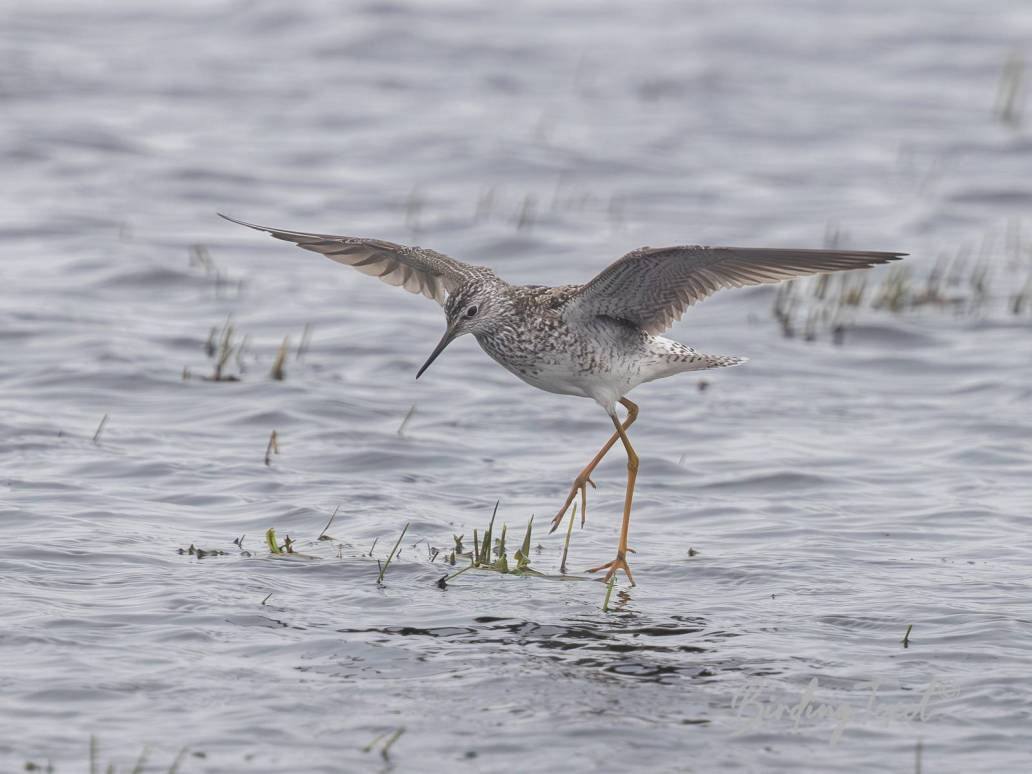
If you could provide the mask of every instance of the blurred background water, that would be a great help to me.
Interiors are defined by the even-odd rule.
[[[0,3],[0,342],[0,761],[5,772],[50,762],[57,772],[86,771],[92,735],[99,765],[127,770],[146,746],[155,772],[186,748],[180,772],[413,770],[912,771],[1025,771],[1032,760],[1032,610],[1029,605],[1032,397],[1029,220],[1032,142],[1023,105],[1032,11],[1025,1],[512,3],[298,2]],[[542,527],[610,428],[596,404],[534,391],[494,365],[467,336],[416,383],[412,377],[444,327],[437,305],[215,218],[215,210],[269,225],[414,242],[493,268],[510,282],[581,282],[641,244],[701,243],[904,250],[907,269],[827,285],[723,293],[692,310],[670,335],[704,351],[749,356],[747,367],[654,382],[633,393],[643,410],[633,434],[642,462],[632,540],[638,587],[618,589],[604,614],[602,585],[467,572],[440,590],[443,551],[487,524],[494,502],[517,538],[532,513]],[[577,570],[609,559],[616,538],[625,469],[618,453],[599,467],[586,529],[574,531],[569,564]],[[272,526],[318,560],[269,559],[261,537]],[[556,573],[562,538],[535,531],[533,566]],[[409,522],[401,553],[378,588],[377,565]],[[290,337],[282,382],[269,376],[284,337]],[[231,348],[220,382],[210,378],[222,338]],[[336,508],[332,542],[315,540]],[[197,559],[188,545],[227,552]],[[274,429],[280,452],[262,460]]]

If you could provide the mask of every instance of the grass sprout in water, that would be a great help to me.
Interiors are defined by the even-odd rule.
[[[455,572],[440,577],[436,584],[443,589],[447,588],[447,582],[470,570],[482,570],[506,575],[527,576],[564,580],[590,580],[586,578],[566,575],[564,569],[557,575],[545,573],[531,566],[532,556],[534,515],[529,518],[519,543],[510,554],[508,524],[496,525],[500,501],[495,503],[489,522],[484,530],[473,528],[473,545],[467,550],[463,535],[451,535],[455,545],[448,553],[427,543],[428,563],[433,564],[440,556],[442,563],[457,566],[463,558],[469,562]],[[263,536],[269,557],[280,559],[315,560],[324,558],[296,551],[297,540],[285,534],[281,541],[274,527],[269,527]],[[385,560],[377,559],[378,572],[375,584],[382,586],[388,570],[400,553],[403,541],[410,527],[410,522],[405,524]],[[315,539],[305,545],[317,546],[328,541],[338,543],[336,558],[343,559],[344,543],[326,533],[333,524],[340,509],[338,505]],[[195,556],[200,559],[210,556],[224,556],[228,553],[220,549],[201,549],[192,544],[188,549],[177,548],[177,554]],[[253,558],[252,552],[243,550],[243,536],[233,540],[241,558]],[[354,558],[371,558],[380,538],[376,538],[370,549]],[[564,567],[569,545],[569,529],[562,556]]]
[[[271,466],[271,455],[280,453],[277,434],[276,430],[273,430],[269,438],[264,458],[264,463],[266,467]]]
[[[226,368],[235,351],[239,358],[242,346],[234,341],[235,329],[229,317],[227,319],[221,330],[213,327],[205,346],[207,356],[214,359],[214,371],[208,380],[217,382],[224,381],[240,381],[239,376],[226,374]]]
[[[276,358],[272,367],[270,374],[271,378],[278,381],[282,381],[286,378],[285,363],[289,349],[289,337],[284,337],[283,341],[277,352]]]
[[[469,558],[469,564],[456,572],[442,578],[437,584],[444,589],[448,581],[470,570],[484,570],[507,575],[526,576],[564,580],[590,580],[566,575],[563,570],[557,575],[545,573],[531,567],[531,552],[534,516],[529,519],[519,547],[513,552],[512,561],[509,560],[507,541],[508,535],[508,527],[504,522],[501,526],[501,531],[495,536],[495,524],[499,503],[496,501],[490,521],[482,536],[479,530],[473,529],[473,548],[467,552],[463,551],[462,536],[453,536],[455,540],[455,547],[449,558],[449,563],[456,563],[459,558]],[[567,535],[567,543],[564,549],[564,564],[569,537]]]
[[[244,335],[241,339],[231,317],[227,317],[222,326],[211,326],[203,347],[206,357],[213,361],[213,369],[211,375],[203,377],[204,381],[221,382],[240,382],[247,368],[246,359],[249,354],[251,360],[260,361],[258,353],[249,346],[251,341],[250,335]],[[290,352],[290,336],[285,336],[277,347],[273,363],[269,372],[269,378],[279,382],[287,378],[286,366]],[[305,324],[295,359],[299,360],[304,357],[310,345],[311,331],[311,324]],[[193,372],[189,366],[184,366],[182,374],[184,380],[191,379]]]
[[[609,612],[609,605],[611,597],[615,584],[615,576],[606,583],[606,590],[602,608],[603,612]]]
[[[365,753],[369,753],[382,741],[380,748],[380,754],[384,761],[390,761],[390,749],[406,730],[406,727],[400,727],[392,732],[385,732],[378,735],[367,745],[361,750]]]
[[[105,428],[109,418],[109,414],[105,414],[100,421],[92,438],[92,442],[95,444],[99,444],[102,433]]]
[[[876,280],[868,273],[852,272],[791,281],[778,286],[771,313],[788,339],[798,335],[810,342],[828,333],[836,344],[843,343],[845,334],[859,315],[936,313],[974,319],[1005,316],[1020,316],[1032,313],[1032,246],[1022,242],[1022,221],[1014,219],[1008,224],[1004,240],[987,233],[978,252],[967,246],[950,255],[943,255],[927,270],[916,268],[914,262],[891,266]],[[837,245],[838,235],[836,231],[830,242]],[[1004,245],[1000,250],[993,247],[998,241]]]
[[[320,557],[295,551],[294,546],[296,541],[288,535],[284,535],[283,544],[279,544],[276,533],[274,528],[269,528],[265,534],[266,544],[272,557],[299,559],[314,560],[320,559]]]
[[[127,770],[130,774],[142,774],[147,771],[161,771],[167,774],[176,774],[180,771],[180,767],[188,752],[187,748],[182,748],[167,769],[156,769],[148,764],[149,749],[145,746],[139,754],[133,767]],[[117,774],[118,770],[114,763],[110,763],[105,767],[101,768],[100,761],[99,745],[95,736],[91,736],[89,744],[89,774]],[[48,763],[44,766],[33,762],[26,762],[24,771],[57,772],[56,768]],[[194,757],[205,757],[204,753],[194,752]]]
[[[409,523],[406,523],[385,562],[380,567],[380,571],[377,580],[378,585],[382,584],[386,572],[391,562],[394,558],[402,540],[404,537],[409,527]]]
[[[1014,129],[1021,127],[1026,88],[1027,65],[1020,52],[1013,52],[1008,57],[1003,66],[998,84],[994,113],[998,121]]]

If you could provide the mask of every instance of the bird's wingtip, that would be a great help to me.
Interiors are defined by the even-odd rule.
[[[253,229],[266,232],[271,233],[273,229],[266,227],[240,220],[220,212],[215,212],[218,216],[230,222]]]
[[[230,222],[249,227],[253,228],[257,228],[255,225],[245,222],[225,214],[217,211],[216,214],[220,217]]]

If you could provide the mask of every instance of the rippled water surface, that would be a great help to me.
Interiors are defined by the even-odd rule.
[[[1018,98],[1009,114],[997,102],[1001,73],[1032,41],[1032,11],[1025,2],[468,3],[3,3],[0,30],[0,465],[0,769],[87,770],[92,736],[98,765],[126,771],[146,746],[152,771],[165,771],[184,747],[180,772],[497,771],[913,771],[1032,771],[1032,609],[1029,598],[1032,437],[1032,313],[1012,310],[1029,275],[1032,142]],[[535,513],[532,566],[557,576],[562,539],[541,529],[612,426],[595,403],[535,391],[498,367],[464,337],[417,384],[412,377],[444,327],[437,305],[215,217],[216,210],[272,225],[414,242],[492,267],[511,282],[581,282],[640,244],[715,243],[903,250],[920,282],[943,259],[962,256],[953,293],[970,297],[982,265],[986,288],[976,301],[894,312],[865,303],[842,320],[800,308],[791,338],[773,317],[774,288],[725,293],[693,309],[670,335],[704,351],[749,356],[748,366],[647,384],[633,394],[643,409],[632,435],[642,459],[632,537],[637,588],[619,584],[605,613],[601,583],[467,571],[439,589],[444,554],[486,526],[496,499],[513,549]],[[618,449],[598,470],[586,528],[574,531],[569,562],[576,571],[610,558],[617,536],[625,467]],[[312,559],[270,558],[262,536],[272,526]],[[235,348],[217,382],[206,343],[217,345],[229,319]],[[376,573],[406,523],[411,525],[381,587]],[[283,381],[269,377],[283,337],[290,337]],[[197,559],[189,545],[226,552]],[[273,429],[280,449],[263,462]]]

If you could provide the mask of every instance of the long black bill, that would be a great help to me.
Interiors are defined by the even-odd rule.
[[[445,333],[435,348],[426,361],[419,370],[416,375],[416,380],[420,377],[455,337],[455,331],[453,327],[449,326]]]

